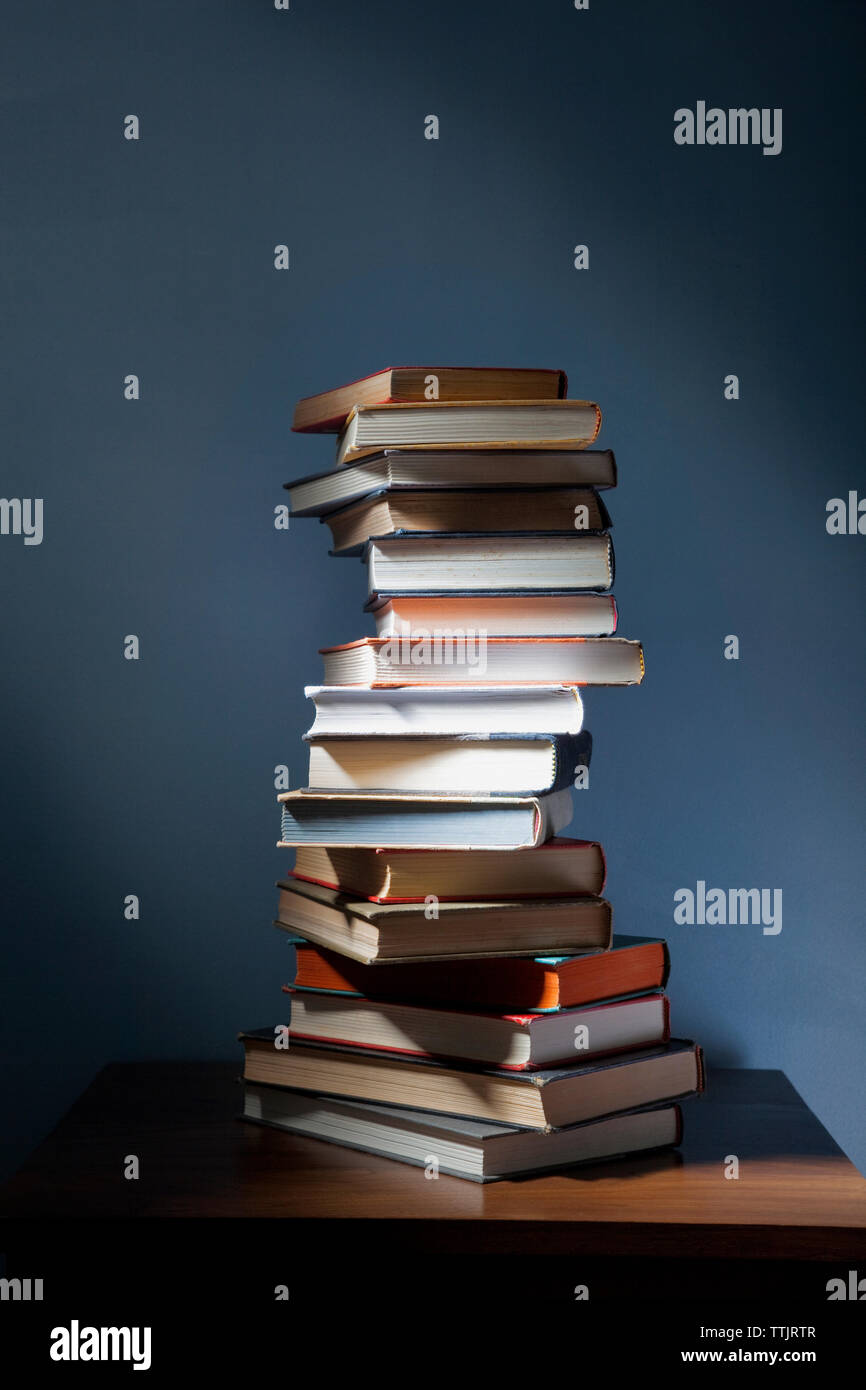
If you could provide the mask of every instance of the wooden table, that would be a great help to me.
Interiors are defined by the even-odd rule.
[[[453,1360],[448,1328],[475,1329],[489,1355],[486,1328],[528,1329],[531,1343],[556,1304],[583,1348],[616,1349],[617,1370],[646,1368],[648,1349],[658,1370],[679,1364],[683,1349],[708,1347],[705,1326],[739,1329],[739,1348],[797,1349],[770,1324],[805,1324],[826,1378],[860,1348],[862,1304],[828,1302],[827,1280],[866,1276],[866,1184],[780,1071],[719,1071],[710,1075],[707,1095],[687,1104],[681,1150],[483,1186],[449,1177],[427,1180],[424,1170],[238,1121],[241,1093],[235,1064],[178,1062],[109,1065],[0,1194],[0,1275],[43,1278],[47,1302],[0,1304],[0,1328],[8,1353],[43,1363],[49,1328],[75,1317],[106,1325],[151,1324],[162,1365],[194,1360],[224,1374],[227,1353],[276,1369],[318,1318],[330,1319],[329,1355],[354,1346],[346,1320],[356,1318],[363,1337],[401,1314],[401,1328],[422,1327],[425,1363],[438,1352]],[[124,1163],[132,1153],[140,1160],[140,1178],[125,1180]],[[739,1159],[739,1179],[724,1178],[729,1155]]]
[[[446,1176],[430,1181],[420,1169],[238,1121],[242,1098],[232,1063],[158,1063],[113,1064],[104,1069],[55,1130],[0,1193],[0,1216],[15,1218],[269,1217],[291,1220],[297,1228],[324,1227],[346,1237],[357,1223],[376,1222],[377,1242],[394,1239],[419,1251],[506,1252],[593,1256],[664,1256],[727,1259],[849,1261],[866,1256],[866,1184],[780,1071],[721,1070],[710,1075],[707,1094],[684,1105],[685,1134],[680,1150],[483,1186]],[[132,1182],[123,1177],[124,1158],[131,1153],[139,1158],[140,1178]],[[739,1162],[739,1178],[725,1178],[726,1159],[734,1154]]]

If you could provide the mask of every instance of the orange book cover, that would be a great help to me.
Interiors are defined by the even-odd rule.
[[[321,393],[303,398],[296,404],[292,428],[296,432],[339,433],[353,406],[359,404],[424,403],[432,376],[436,380],[437,400],[485,400],[496,394],[493,388],[497,382],[514,382],[514,398],[534,395],[528,388],[530,383],[537,386],[539,400],[564,398],[567,393],[567,376],[561,369],[448,366],[444,367],[392,366]]]

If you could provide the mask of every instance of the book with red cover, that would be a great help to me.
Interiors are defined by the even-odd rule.
[[[448,1009],[393,1001],[373,1001],[353,995],[327,993],[284,987],[291,998],[290,1041],[300,1037],[312,1042],[341,1044],[368,1050],[397,1052],[412,1056],[453,1058],[462,1062],[494,1065],[510,1070],[537,1069],[659,1045],[670,1038],[668,999],[661,993],[652,993],[554,1012],[511,1015]]]
[[[431,377],[436,377],[437,399],[444,401],[501,399],[534,400],[562,399],[567,395],[567,376],[562,370],[528,368],[399,366],[387,368],[336,388],[299,400],[295,408],[292,429],[297,432],[322,432],[339,433],[354,405],[386,404],[401,402],[422,403],[430,399]]]
[[[392,637],[367,637],[321,649],[324,686],[362,686],[373,689],[394,686],[500,685],[543,686],[624,685],[639,684],[643,679],[645,667],[641,642],[617,637],[584,638],[576,637],[486,637],[482,645],[480,640],[412,634]]]
[[[670,959],[664,940],[616,934],[610,950],[560,956],[487,958],[404,964],[394,963],[367,965],[298,937],[292,938],[297,957],[293,985],[309,990],[353,994],[373,999],[423,1002],[453,1008],[475,1008],[506,1014],[546,1012],[613,999],[624,995],[664,989],[669,977]]]

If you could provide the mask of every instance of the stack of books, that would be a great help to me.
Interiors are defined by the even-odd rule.
[[[530,369],[396,368],[298,403],[294,429],[338,433],[335,469],[288,484],[292,515],[318,517],[329,527],[335,554],[366,559],[368,615],[377,633],[323,651],[323,683],[305,690],[316,708],[308,742],[308,786],[283,793],[281,846],[297,851],[293,871],[279,886],[278,924],[296,947],[290,1025],[243,1034],[246,1119],[422,1166],[429,1177],[440,1172],[486,1181],[675,1145],[681,1137],[680,1100],[703,1089],[701,1049],[669,1035],[668,949],[662,940],[614,935],[600,845],[562,836],[573,816],[572,790],[587,787],[593,742],[583,726],[582,686],[638,684],[644,674],[641,644],[617,638],[610,519],[599,492],[617,483],[612,453],[593,449],[602,418],[596,404],[567,398],[564,373]]]

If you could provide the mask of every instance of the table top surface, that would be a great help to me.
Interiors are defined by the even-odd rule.
[[[345,1226],[375,1219],[379,1232],[396,1223],[417,1242],[456,1243],[461,1249],[635,1254],[752,1257],[842,1259],[866,1254],[866,1183],[780,1071],[723,1070],[710,1073],[706,1095],[684,1104],[684,1137],[679,1149],[485,1185],[446,1176],[427,1180],[423,1169],[240,1121],[242,1093],[235,1064],[220,1062],[117,1063],[104,1069],[51,1134],[0,1192],[0,1215],[6,1218],[256,1217]],[[130,1153],[139,1157],[139,1179],[124,1178],[124,1161]],[[732,1155],[738,1159],[739,1177],[726,1177]]]

